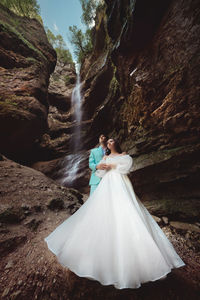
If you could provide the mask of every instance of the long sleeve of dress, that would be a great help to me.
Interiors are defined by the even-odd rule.
[[[133,169],[133,160],[131,156],[129,155],[123,155],[118,158],[116,162],[116,166],[115,171],[116,171],[122,174],[126,174],[130,173]]]
[[[117,166],[113,169],[109,170],[97,170],[95,173],[95,175],[99,177],[103,177],[107,172],[114,171],[124,175],[127,174],[129,174],[133,169],[133,160],[131,156],[129,155],[125,155],[117,157],[110,159],[109,161],[109,157],[108,156],[108,161],[103,159],[99,162],[99,164],[102,163],[114,164]]]

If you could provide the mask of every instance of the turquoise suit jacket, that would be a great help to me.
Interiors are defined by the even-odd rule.
[[[100,145],[98,148],[95,148],[91,150],[89,158],[89,167],[92,171],[89,183],[89,185],[96,185],[100,182],[101,178],[95,175],[96,167],[99,162],[100,162],[104,155],[103,149]]]

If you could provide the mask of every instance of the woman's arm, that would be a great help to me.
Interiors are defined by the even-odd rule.
[[[133,167],[133,160],[131,156],[129,155],[121,155],[123,156],[119,157],[119,162],[118,160],[115,170],[116,168],[116,171],[122,174],[128,174],[132,171]]]

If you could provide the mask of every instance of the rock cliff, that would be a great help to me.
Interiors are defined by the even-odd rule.
[[[199,65],[200,61],[199,40],[200,33],[199,14],[199,1],[166,1],[162,2],[155,0],[151,2],[145,0],[139,1],[116,1],[106,1],[106,6],[97,14],[95,47],[92,56],[85,61],[82,67],[82,77],[84,81],[84,117],[89,120],[85,147],[89,148],[96,144],[97,137],[102,131],[112,137],[118,138],[124,150],[133,156],[134,160],[135,170],[132,174],[132,180],[137,193],[145,201],[151,201],[154,205],[154,212],[161,215],[165,212],[172,218],[197,220],[199,216],[199,205],[200,191],[199,187],[200,173],[200,146],[199,141],[200,123],[199,119],[200,111],[198,102],[199,96]]]
[[[57,61],[55,69],[50,78],[48,90],[48,100],[49,106],[47,122],[48,122],[48,129],[41,137],[37,145],[37,150],[40,160],[50,160],[66,155],[70,149],[72,133],[73,133],[74,121],[73,114],[71,110],[71,97],[73,89],[75,85],[76,79],[76,72],[74,64],[65,64],[59,61]]]
[[[30,19],[26,17],[21,17],[16,15],[1,5],[0,6],[0,75],[1,79],[0,92],[0,138],[1,142],[0,151],[12,159],[23,161],[31,160],[35,155],[33,149],[37,140],[47,129],[48,102],[47,97],[49,81],[49,77],[55,68],[56,60],[56,53],[52,47],[48,42],[43,26],[35,19]]]

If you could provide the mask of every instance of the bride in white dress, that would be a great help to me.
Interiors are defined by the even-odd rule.
[[[96,189],[87,200],[74,214],[69,217],[44,239],[47,243],[49,249],[56,255],[59,262],[62,266],[66,267],[79,276],[98,281],[103,285],[114,285],[116,289],[131,288],[139,288],[142,283],[166,278],[168,273],[174,268],[178,268],[186,265],[176,252],[173,246],[164,233],[134,192],[133,187],[127,175],[132,169],[133,159],[127,154],[120,153],[115,146],[117,144],[114,139],[108,139],[108,147],[111,151],[110,155],[104,157],[100,163],[106,163],[107,167],[105,170],[97,170],[96,175],[102,177],[100,182]]]

